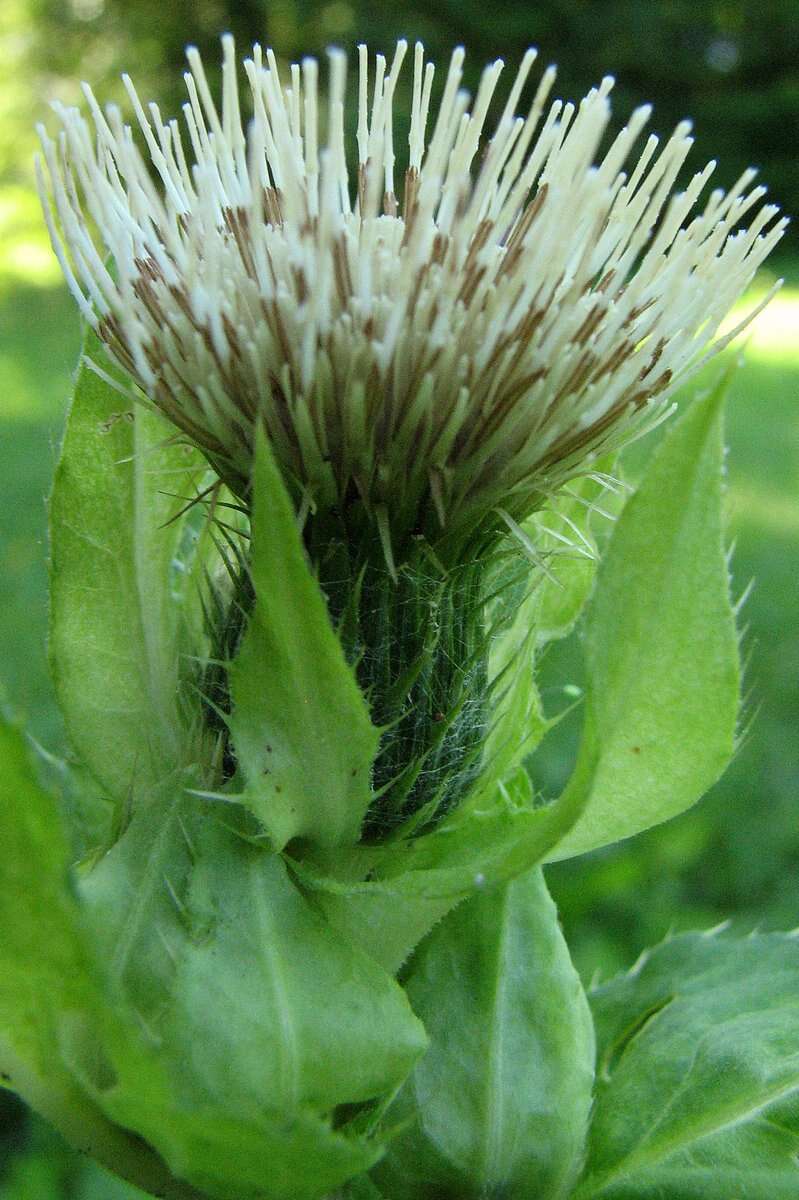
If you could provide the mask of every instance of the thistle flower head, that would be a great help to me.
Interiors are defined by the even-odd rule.
[[[41,131],[49,185],[39,176],[53,242],[82,313],[153,404],[204,451],[223,479],[242,497],[249,487],[256,424],[263,421],[281,470],[299,505],[377,532],[389,561],[418,533],[440,547],[524,518],[568,479],[663,416],[675,385],[730,339],[715,340],[720,323],[784,229],[748,170],[727,195],[718,189],[697,205],[714,165],[710,163],[679,193],[672,188],[692,143],[687,121],[663,144],[641,138],[651,110],[639,107],[603,154],[612,79],[606,79],[577,105],[548,100],[555,72],[549,67],[523,101],[536,53],[529,50],[504,100],[496,98],[503,63],[487,66],[473,102],[461,88],[463,50],[454,50],[436,112],[431,102],[435,71],[418,43],[413,54],[408,145],[400,151],[405,180],[397,182],[394,108],[407,45],[399,41],[391,63],[359,47],[356,170],[351,169],[345,108],[346,56],[331,50],[324,102],[316,60],[306,59],[283,76],[273,53],[256,46],[244,66],[250,93],[242,116],[232,38],[225,37],[221,112],[215,105],[199,56],[190,48],[184,127],[141,103],[130,79],[124,79],[150,161],[115,106],[102,111],[86,86],[91,124],[75,109],[56,108],[62,127],[57,144]]]

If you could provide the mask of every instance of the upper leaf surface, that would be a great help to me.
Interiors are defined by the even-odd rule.
[[[334,1131],[329,1122],[307,1111],[284,1112],[265,1108],[246,1116],[232,1115],[224,1095],[210,1101],[206,1096],[184,1091],[172,1072],[167,1072],[156,1051],[144,1048],[139,1030],[108,1022],[103,1042],[109,1068],[108,1079],[93,1078],[90,1051],[75,1049],[73,1068],[107,1113],[157,1147],[174,1175],[188,1181],[184,1200],[319,1200],[351,1177],[368,1169],[379,1154],[378,1145]]]
[[[370,718],[368,707],[333,629],[321,589],[309,569],[294,511],[264,436],[259,437],[253,481],[251,564],[255,603],[244,642],[230,670],[234,710],[231,721],[234,742],[246,782],[245,800],[269,831],[278,849],[297,836],[326,846],[356,842],[371,797],[370,770],[380,737]]]
[[[666,1196],[689,1200],[728,1200],[736,1195],[752,1200],[793,1200],[799,1189],[799,940],[782,934],[755,935],[743,940],[690,933],[671,939],[646,955],[629,974],[613,980],[590,994],[599,1045],[598,1086],[586,1173],[575,1200],[651,1200]]]
[[[539,868],[506,885],[477,894],[448,915],[423,944],[412,963],[407,986],[412,1003],[428,1028],[432,1044],[388,1115],[409,1120],[409,1127],[393,1141],[375,1173],[382,1190],[397,1200],[425,1200],[429,1196],[468,1198],[495,1195],[552,1200],[567,1194],[581,1163],[592,1093],[594,1044],[590,1012],[558,925],[557,915]]]
[[[334,1131],[328,1121],[305,1110],[291,1112],[262,1108],[245,1115],[232,1113],[226,1095],[210,1098],[189,1088],[152,1045],[147,1045],[140,1028],[128,1025],[108,1013],[103,1025],[82,1030],[76,1026],[63,1051],[77,1077],[107,1115],[157,1148],[174,1176],[188,1183],[174,1185],[182,1191],[152,1191],[179,1200],[319,1200],[350,1177],[368,1169],[379,1153],[378,1145]]]
[[[586,621],[585,642],[587,689],[585,723],[578,767],[589,784],[584,813],[551,857],[566,858],[627,837],[678,814],[696,801],[719,776],[733,753],[739,697],[738,644],[730,595],[722,525],[722,408],[726,380],[714,392],[693,403],[655,453],[639,489],[622,512],[602,564]],[[585,769],[588,756],[595,762],[593,773]]]

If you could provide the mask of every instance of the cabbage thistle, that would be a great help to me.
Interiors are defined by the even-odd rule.
[[[714,1015],[736,1000],[732,951],[707,939],[680,943],[588,1000],[571,963],[540,864],[616,842],[688,808],[719,775],[734,750],[740,679],[721,512],[723,387],[686,406],[621,513],[597,574],[596,516],[621,507],[615,453],[672,412],[674,392],[748,323],[720,335],[721,323],[785,228],[750,173],[701,200],[713,163],[673,191],[692,142],[684,122],[665,143],[643,138],[647,106],[608,144],[610,78],[575,105],[550,100],[554,69],[529,86],[533,51],[498,101],[501,61],[485,69],[473,104],[461,87],[464,51],[454,51],[436,110],[433,66],[415,46],[407,150],[394,144],[406,42],[388,62],[360,47],[355,145],[347,147],[346,56],[331,50],[323,101],[315,59],[282,71],[257,45],[244,65],[250,92],[242,118],[233,43],[225,37],[221,112],[191,48],[183,128],[143,105],[126,77],[138,133],[84,88],[91,119],[58,105],[58,141],[41,132],[40,188],[54,248],[89,330],[51,501],[51,661],[74,757],[60,771],[61,806],[32,775],[17,733],[5,728],[4,875],[0,881],[0,1065],[4,1078],[80,1147],[154,1194],[182,1200],[316,1200],[327,1195],[403,1200],[698,1195],[687,1182],[701,1159],[727,1195],[788,1195],[779,1172],[758,1193],[726,1141],[708,1143],[709,1130],[750,1122],[794,1089],[774,1023],[727,1037]],[[586,688],[582,741],[570,781],[559,798],[537,796],[525,763],[552,723],[535,689],[535,655],[573,627],[592,589],[584,625]],[[772,958],[784,948],[762,937],[746,951],[781,1014]],[[791,1115],[781,1111],[772,1134],[788,1172]],[[712,1032],[722,1073],[687,1052]],[[793,947],[784,990],[797,992]],[[702,1004],[682,1003],[681,977]]]

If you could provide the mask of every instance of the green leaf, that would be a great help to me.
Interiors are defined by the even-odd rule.
[[[685,934],[669,940],[644,956],[630,972],[596,989],[590,996],[600,1048],[596,1105],[585,1177],[575,1194],[576,1200],[655,1200],[666,1196],[681,1200],[794,1200],[799,1193],[799,941],[792,935],[768,934],[739,939],[722,935]]]
[[[65,1012],[92,1020],[98,1008],[98,997],[82,937],[78,910],[68,882],[68,855],[56,802],[35,781],[20,733],[0,723],[0,940],[0,1075],[5,1086],[11,1087],[58,1129],[69,1142],[147,1190],[178,1200],[192,1200],[196,1194],[176,1181],[147,1146],[110,1122],[70,1073],[60,1056],[60,1039]]]
[[[643,482],[622,513],[601,566],[585,630],[587,694],[584,730],[577,771],[589,788],[585,811],[551,858],[565,858],[623,839],[680,813],[694,803],[720,775],[733,753],[739,697],[738,643],[730,597],[721,512],[723,460],[722,413],[726,379],[712,393],[694,402],[655,453]]]
[[[354,947],[329,928],[294,886],[280,857],[228,835],[200,852],[187,902],[190,918],[214,927],[205,940],[189,949],[177,966],[174,1005],[164,1029],[165,1043],[176,1050],[195,1080],[211,1094],[248,1095],[251,1101],[289,1113],[303,1107],[326,1113],[338,1105],[363,1102],[393,1091],[404,1081],[428,1041],[400,986],[364,952]]]
[[[463,1200],[494,1195],[549,1200],[567,1196],[581,1165],[592,1092],[594,1052],[593,1027],[585,995],[573,967],[539,868],[502,887],[488,890],[463,903],[438,926],[418,951],[406,985],[411,1001],[428,1028],[432,1045],[387,1116],[411,1123],[392,1143],[373,1175],[381,1189],[395,1200],[426,1200],[430,1196]]]
[[[266,1109],[289,1115],[306,1110],[326,1115],[337,1106],[370,1100],[398,1088],[426,1046],[426,1038],[399,985],[366,954],[332,931],[291,882],[281,858],[219,824],[204,806],[179,791],[135,814],[127,833],[79,885],[112,998],[135,1013],[137,1021],[160,1046],[160,1057],[189,1092],[213,1102],[223,1097],[230,1118]]]
[[[91,949],[115,1006],[135,1012],[138,1025],[153,1032],[150,1022],[161,1016],[173,986],[178,953],[193,931],[185,917],[184,899],[193,866],[192,844],[187,823],[190,801],[183,795],[188,781],[180,776],[164,780],[146,805],[136,810],[125,832],[99,860],[87,863],[76,882],[84,924],[89,935]]]
[[[309,568],[291,504],[264,436],[259,437],[254,470],[251,567],[256,599],[245,639],[230,671],[234,710],[230,726],[246,782],[245,801],[269,832],[277,849],[293,838],[306,838],[325,847],[356,842],[371,797],[370,770],[380,736],[371,722],[368,707],[332,627],[323,595]]]
[[[182,762],[185,738],[176,697],[178,688],[177,609],[170,594],[170,572],[180,533],[179,523],[163,528],[181,503],[163,493],[182,493],[198,466],[196,453],[183,446],[165,443],[175,432],[160,417],[139,406],[131,412],[124,398],[92,371],[82,357],[50,504],[51,576],[50,659],[56,690],[73,747],[109,795],[120,805],[147,791],[151,784]],[[96,337],[89,332],[83,350],[104,361]]]
[[[138,1041],[136,1030],[117,1028],[116,1034],[104,1033],[107,1077],[94,1078],[87,1068],[82,1078],[107,1113],[127,1127],[135,1130],[159,1149],[175,1176],[191,1181],[185,1196],[203,1200],[318,1200],[350,1178],[368,1169],[379,1155],[379,1145],[336,1133],[327,1121],[307,1112],[282,1113],[267,1109],[253,1112],[249,1118],[231,1118],[224,1095],[213,1102],[181,1089],[162,1068],[156,1048],[146,1051]],[[91,1059],[89,1048],[75,1053],[76,1070]]]

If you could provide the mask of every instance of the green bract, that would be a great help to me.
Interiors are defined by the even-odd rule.
[[[180,552],[182,525],[164,526],[179,506],[172,496],[189,493],[204,470],[198,454],[171,441],[171,429],[160,416],[137,407],[81,362],[50,504],[51,588],[50,660],[57,695],[74,748],[109,800],[117,804],[135,800],[193,754],[188,744],[189,724],[177,701],[180,670],[181,628],[188,607],[175,603],[176,575],[173,562]],[[90,333],[83,352],[99,360],[103,349]]]
[[[581,759],[595,764],[570,786],[587,787],[588,793],[582,818],[551,857],[562,858],[620,840],[681,812],[695,802],[719,776],[733,753],[739,700],[738,650],[721,516],[723,460],[722,416],[724,383],[694,403],[655,453],[643,482],[618,521],[587,616],[585,634],[588,689]]]
[[[368,707],[331,625],[324,598],[309,569],[292,507],[264,437],[260,439],[255,464],[250,566],[255,601],[244,642],[231,668],[232,735],[245,786],[244,801],[261,821],[278,850],[295,837],[329,847],[355,844],[371,799],[370,774],[380,735],[371,723]]]

